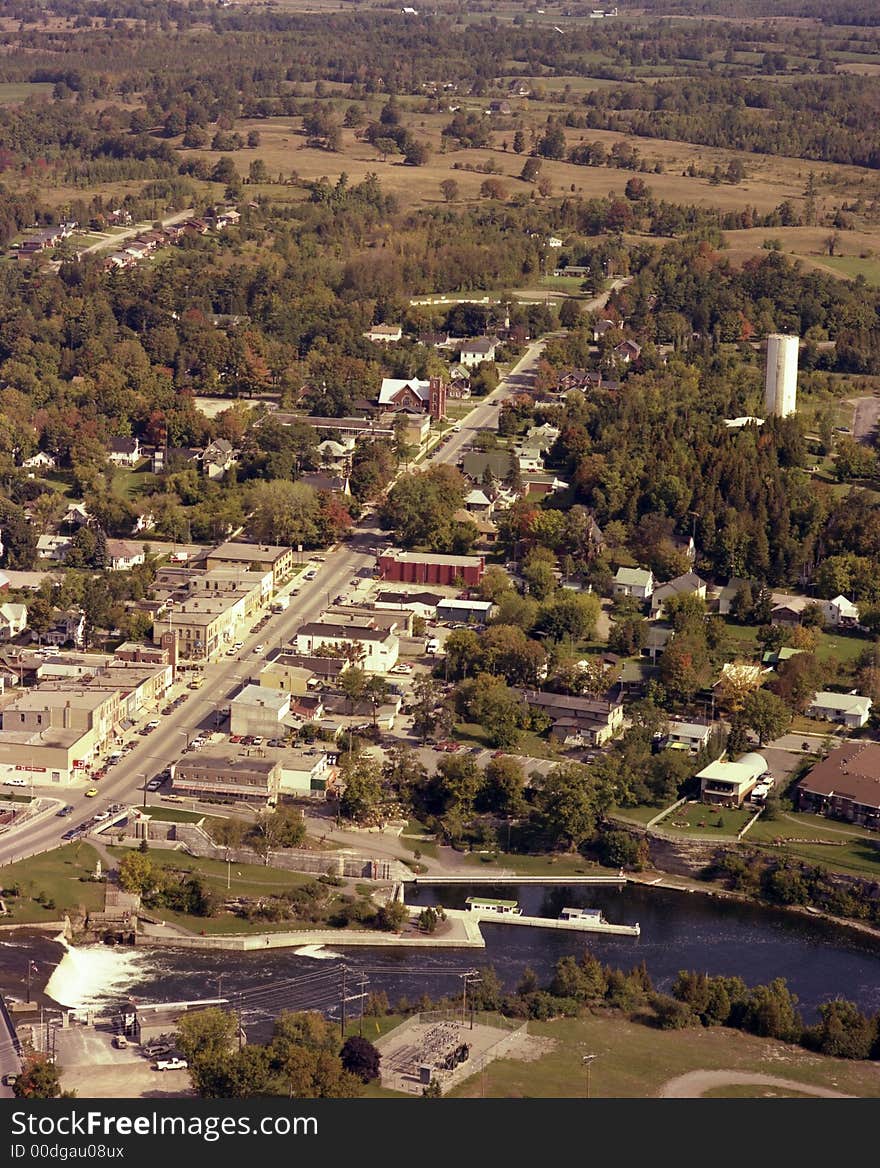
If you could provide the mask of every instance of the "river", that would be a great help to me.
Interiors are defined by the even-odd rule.
[[[398,999],[461,994],[461,972],[491,963],[507,988],[514,988],[528,966],[546,983],[558,958],[587,948],[604,963],[625,969],[644,960],[657,988],[667,991],[679,969],[693,969],[713,974],[740,975],[749,985],[782,976],[798,996],[805,1021],[815,1020],[818,1004],[839,994],[851,999],[866,1013],[880,1012],[880,943],[818,919],[718,898],[633,885],[620,889],[529,886],[505,889],[504,898],[517,898],[525,914],[556,916],[565,905],[600,907],[612,923],[641,923],[641,937],[621,937],[485,924],[486,950],[355,949],[347,951],[349,1011],[358,1013],[357,993],[363,989],[384,990],[393,1005]],[[266,1035],[271,1018],[284,1008],[321,1008],[334,1014],[339,1004],[342,948],[320,951],[318,958],[289,950],[248,953],[159,950],[92,945],[68,949],[49,935],[26,931],[0,933],[0,985],[9,996],[24,999],[28,959],[36,962],[31,997],[48,1007],[71,1006],[107,1012],[134,998],[144,1001],[180,1001],[220,995],[241,1002],[244,1022],[255,1038]],[[466,895],[499,896],[494,887],[425,888],[408,891],[409,903],[463,907]]]

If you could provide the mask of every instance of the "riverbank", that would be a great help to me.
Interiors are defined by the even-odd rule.
[[[629,873],[626,882],[643,887],[699,894],[708,897],[788,913],[812,920],[820,920],[871,938],[880,942],[880,928],[863,922],[836,916],[812,907],[797,905],[773,905],[754,897],[730,890],[716,887],[707,887],[704,883],[680,876],[656,871],[652,873]]]

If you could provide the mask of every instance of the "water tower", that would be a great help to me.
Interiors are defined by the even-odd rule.
[[[799,340],[797,335],[781,334],[772,334],[768,337],[765,382],[764,406],[766,415],[785,417],[796,412],[797,371]]]

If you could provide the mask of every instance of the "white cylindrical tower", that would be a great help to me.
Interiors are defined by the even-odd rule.
[[[797,335],[779,334],[771,334],[768,338],[767,349],[764,405],[766,414],[785,417],[796,412],[796,398],[799,339]]]

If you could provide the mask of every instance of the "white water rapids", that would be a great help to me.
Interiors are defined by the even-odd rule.
[[[110,998],[119,996],[127,987],[141,979],[146,953],[129,947],[96,944],[80,947],[72,946],[61,935],[54,939],[64,947],[65,953],[61,961],[50,976],[45,992],[62,1006],[77,1009],[86,1009],[100,1007]]]

